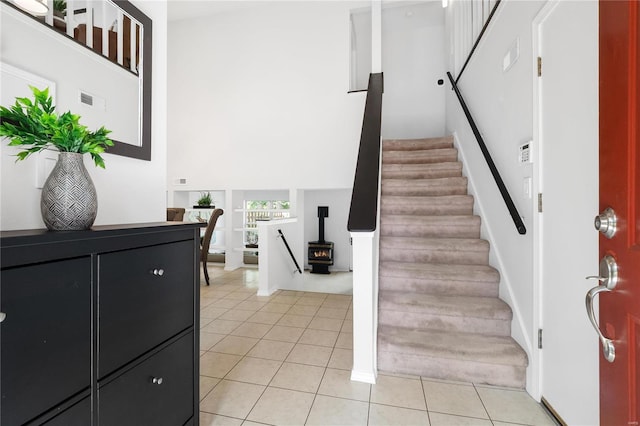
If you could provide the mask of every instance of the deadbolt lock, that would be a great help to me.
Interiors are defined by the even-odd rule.
[[[610,239],[615,235],[616,231],[617,219],[614,210],[610,208],[606,208],[601,214],[595,217],[594,223],[595,229],[602,233],[605,237]]]

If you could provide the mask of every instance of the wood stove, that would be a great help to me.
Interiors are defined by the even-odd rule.
[[[312,268],[311,273],[322,274],[329,274],[329,266],[333,265],[334,253],[334,242],[325,241],[324,236],[324,220],[328,215],[328,206],[318,206],[319,230],[319,234],[318,241],[310,241],[308,244],[308,262]]]

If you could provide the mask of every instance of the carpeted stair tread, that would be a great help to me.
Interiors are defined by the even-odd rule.
[[[441,314],[446,316],[473,317],[506,320],[510,321],[512,318],[512,312],[508,305],[500,299],[493,297],[480,297],[436,295],[390,291],[381,291],[379,297],[379,306],[381,310],[392,310],[406,312],[427,312],[433,314]]]
[[[453,148],[453,137],[449,136],[448,137],[434,138],[408,139],[384,139],[382,145],[383,151],[400,150],[406,150],[404,151],[446,148]]]
[[[511,337],[478,335],[473,333],[452,333],[440,331],[420,330],[386,326],[378,326],[378,347],[380,351],[437,356],[441,358],[454,358],[478,361],[488,363],[502,363],[525,367],[529,364],[526,354],[522,349]]]
[[[458,195],[463,195],[467,194],[467,177],[447,177],[446,178],[424,179],[386,179],[382,180],[381,189],[382,194],[387,195],[422,196],[435,196]]]
[[[427,278],[433,280],[445,280],[495,283],[499,282],[499,274],[496,269],[488,265],[458,265],[429,263],[425,264],[401,262],[380,262],[380,277],[417,278]]]
[[[479,216],[469,215],[435,216],[409,215],[398,215],[388,214],[386,215],[381,215],[380,224],[380,231],[382,236],[432,237],[440,236],[450,238],[479,238],[480,234],[480,225],[481,221]]]
[[[454,195],[427,197],[405,196],[389,195],[383,194],[381,198],[381,218],[388,214],[400,215],[459,215],[472,214],[474,200],[472,196],[468,195]]]
[[[417,330],[386,326],[378,326],[378,370],[393,373],[410,374],[442,379],[519,388],[524,388],[528,361],[526,354],[512,338],[507,336],[489,336],[470,333],[453,333],[448,331],[428,330]]]
[[[453,162],[457,161],[458,154],[456,148],[441,148],[437,149],[432,149],[408,151],[383,151],[382,160],[382,164],[405,164],[428,163]]]
[[[433,238],[411,237],[394,237],[382,236],[380,242],[380,261],[389,261],[431,263],[468,264],[487,264],[489,255],[489,245],[487,241],[476,238],[467,239],[463,238]]]
[[[446,177],[457,177],[462,176],[462,164],[459,162],[442,162],[438,163],[410,164],[382,164],[382,178],[385,179],[393,178],[416,179],[435,178]]]

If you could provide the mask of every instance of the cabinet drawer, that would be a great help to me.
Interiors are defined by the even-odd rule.
[[[138,426],[142,425],[167,426],[184,425],[194,414],[194,376],[193,331],[180,339],[106,385],[98,388],[98,406],[101,426]]]
[[[47,426],[88,426],[92,424],[91,401],[91,397],[87,397],[43,424]]]
[[[1,390],[0,424],[8,426],[23,424],[91,385],[91,261],[89,257],[7,269],[0,272],[0,311],[6,314],[6,318],[0,325],[0,364]]]
[[[99,379],[181,331],[193,325],[195,296],[194,281],[194,241],[186,241],[99,255],[99,336]]]

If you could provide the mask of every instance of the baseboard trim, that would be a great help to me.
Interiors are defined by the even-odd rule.
[[[351,380],[354,381],[362,382],[364,383],[375,384],[376,382],[377,375],[375,371],[363,372],[365,371],[358,371],[352,370],[351,375]]]
[[[541,404],[543,407],[547,412],[559,425],[563,426],[567,426],[567,424],[562,418],[559,414],[543,396],[541,399]]]

